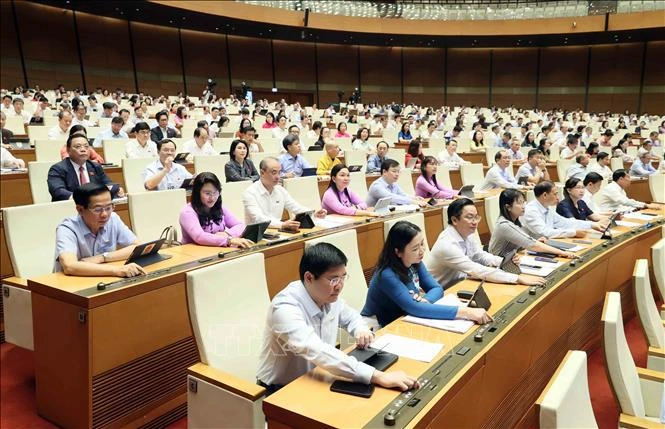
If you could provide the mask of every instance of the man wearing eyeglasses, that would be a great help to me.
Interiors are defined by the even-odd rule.
[[[83,132],[76,132],[67,139],[66,145],[68,157],[55,164],[49,169],[47,181],[49,192],[52,197],[52,201],[58,201],[70,199],[74,190],[81,185],[88,183],[96,183],[105,185],[110,188],[113,198],[124,197],[125,195],[123,188],[111,182],[110,178],[106,174],[101,166],[97,163],[90,161],[90,148],[87,137]]]
[[[539,277],[523,274],[518,275],[507,272],[499,268],[502,262],[503,258],[484,251],[475,235],[481,219],[472,200],[467,198],[461,198],[452,202],[448,207],[447,211],[449,227],[445,228],[440,234],[426,259],[425,264],[433,276],[444,289],[468,277],[484,280],[495,283],[515,283],[527,285],[540,285],[545,283],[545,279]]]
[[[73,197],[78,215],[67,218],[56,228],[56,248],[54,272],[63,272],[68,275],[83,276],[102,276],[131,277],[146,273],[142,267],[133,263],[125,265],[105,264],[107,262],[123,260],[129,256],[138,242],[136,237],[113,210],[114,208],[111,197],[111,193],[105,185],[98,183],[87,183],[74,190]]]
[[[319,243],[305,249],[299,265],[300,280],[292,282],[273,298],[267,317],[260,363],[256,382],[267,389],[268,395],[318,366],[332,374],[366,384],[373,383],[384,387],[405,390],[419,386],[417,380],[401,371],[383,372],[351,357],[335,347],[339,328],[343,328],[355,337],[357,348],[366,348],[373,341],[374,336],[360,314],[339,298],[348,276],[346,269],[347,259],[342,251],[329,243]]]

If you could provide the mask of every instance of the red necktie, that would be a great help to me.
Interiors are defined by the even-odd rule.
[[[81,166],[79,168],[79,175],[80,185],[83,185],[88,183],[88,181],[86,177],[84,168],[85,167]]]

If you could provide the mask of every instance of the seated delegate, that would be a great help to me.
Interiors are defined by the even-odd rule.
[[[526,177],[527,183],[534,185],[543,180],[549,180],[549,174],[546,167],[545,155],[537,149],[530,149],[527,155],[527,161],[519,167],[516,177],[518,181],[521,177]]]
[[[580,220],[600,221],[605,219],[604,217],[594,213],[586,203],[583,198],[586,191],[583,181],[575,177],[571,177],[564,183],[564,199],[557,204],[556,208],[556,212],[560,215],[566,218],[572,218]]]
[[[479,223],[481,219],[472,200],[465,198],[461,198],[454,201],[448,206],[447,211],[449,226],[440,233],[425,262],[430,272],[440,285],[445,289],[457,282],[468,277],[480,279],[496,283],[517,283],[527,285],[539,285],[545,282],[543,278],[522,274],[518,275],[506,272],[498,268],[502,262],[503,258],[484,251],[475,237]]]
[[[246,226],[227,209],[222,205],[221,190],[221,183],[215,174],[208,172],[203,172],[194,177],[191,198],[191,202],[184,206],[180,213],[179,220],[182,232],[182,244],[193,243],[207,246],[236,247],[245,248],[251,245],[251,241],[240,237]]]
[[[555,185],[549,181],[544,181],[535,186],[534,191],[536,199],[527,203],[522,221],[524,228],[532,237],[537,238],[544,237],[549,238],[572,237],[580,238],[585,236],[587,230],[594,229],[598,231],[603,231],[607,225],[604,223],[565,218],[550,208],[555,207],[559,201]]]
[[[227,182],[247,181],[255,181],[259,179],[259,175],[251,159],[248,158],[249,154],[248,144],[243,140],[235,140],[231,143],[230,150],[230,159],[225,166],[225,174]]]
[[[459,192],[438,183],[436,176],[438,166],[438,162],[434,156],[425,156],[420,166],[421,174],[416,181],[415,190],[416,196],[421,198],[450,199],[454,197]]]
[[[100,183],[88,183],[76,188],[73,193],[73,197],[78,215],[66,218],[56,229],[56,246],[54,272],[63,272],[68,275],[81,276],[102,276],[131,277],[146,273],[138,264],[115,265],[105,264],[107,262],[124,260],[128,258],[137,242],[136,236],[131,231],[114,211],[111,194],[107,187]]]
[[[157,144],[150,139],[150,129],[148,124],[144,122],[139,122],[134,126],[133,130],[135,138],[128,141],[125,145],[126,158],[156,158],[158,155]]]
[[[290,219],[285,221],[281,220],[283,212],[286,209],[291,217],[299,213],[310,211],[310,209],[296,202],[280,184],[280,163],[275,157],[265,157],[260,164],[260,178],[246,189],[242,196],[245,213],[245,224],[252,224],[260,222],[270,221],[270,227],[296,231],[300,226],[299,222]],[[318,217],[323,217],[327,214],[325,209],[320,209],[314,214]]]
[[[333,142],[329,142],[324,145],[325,151],[322,157],[318,160],[316,174],[319,175],[325,175],[329,174],[332,168],[337,165],[342,163],[338,157],[340,150],[338,143]]]
[[[280,177],[284,178],[301,177],[304,168],[311,168],[311,166],[307,160],[301,155],[301,144],[298,136],[293,134],[288,134],[283,138],[282,145],[286,153],[280,156],[279,161],[281,168],[280,173]]]
[[[377,173],[381,171],[381,164],[385,161],[387,152],[389,148],[387,143],[384,141],[379,141],[376,146],[376,153],[371,155],[368,159],[367,168],[367,173]]]
[[[373,211],[369,210],[363,200],[348,187],[351,179],[349,169],[343,164],[337,164],[332,169],[330,173],[330,182],[328,188],[323,195],[321,207],[329,213],[351,216],[378,216]]]
[[[371,184],[366,199],[367,206],[374,207],[381,198],[392,197],[391,204],[398,205],[415,204],[424,207],[427,203],[422,198],[409,196],[401,189],[397,183],[400,173],[400,166],[398,162],[392,159],[386,159],[381,166],[381,172],[382,176]]]
[[[517,182],[511,171],[511,158],[506,150],[500,150],[496,152],[494,159],[496,163],[487,171],[484,182],[474,188],[474,192],[485,192],[496,188],[513,189],[522,189],[523,187],[517,184]]]
[[[618,169],[613,172],[612,178],[612,182],[600,190],[600,195],[597,204],[600,210],[605,212],[614,211],[629,211],[646,208],[651,209],[659,209],[661,205],[653,203],[650,204],[632,199],[627,196],[626,191],[631,185],[631,179],[629,174],[623,169]]]
[[[563,251],[548,245],[539,240],[535,239],[522,229],[520,218],[524,215],[526,199],[523,193],[518,190],[512,189],[506,189],[500,193],[498,204],[500,216],[497,219],[494,230],[491,236],[488,251],[495,255],[501,256],[520,249],[526,249],[531,251],[548,253],[567,258],[575,258],[575,253]]]
[[[385,326],[405,314],[423,318],[442,319],[464,318],[481,323],[486,323],[492,320],[484,309],[433,304],[444,295],[443,290],[429,272],[422,261],[424,256],[424,235],[419,227],[407,221],[399,221],[390,230],[369,285],[366,301],[361,313],[365,317],[376,317],[379,325]]]
[[[82,131],[69,136],[66,145],[69,156],[61,161],[51,166],[48,172],[47,182],[49,191],[53,201],[57,201],[66,200],[72,197],[73,191],[81,185],[88,183],[97,183],[110,187],[113,198],[125,196],[123,188],[113,184],[100,165],[89,160],[90,152],[90,148],[87,137]]]
[[[144,185],[147,190],[167,190],[180,188],[185,179],[193,178],[191,173],[182,165],[174,162],[176,151],[176,145],[171,139],[165,139],[156,143],[158,152],[158,159],[148,165],[143,172]]]
[[[348,275],[346,270],[347,258],[339,249],[328,243],[320,243],[305,248],[299,267],[300,279],[289,284],[274,297],[268,310],[260,361],[257,376],[257,383],[266,388],[269,395],[318,366],[331,373],[357,382],[404,390],[419,387],[417,380],[401,371],[382,372],[348,355],[335,347],[339,328],[344,329],[356,338],[357,347],[365,348],[373,341],[374,336],[360,314],[339,298]]]

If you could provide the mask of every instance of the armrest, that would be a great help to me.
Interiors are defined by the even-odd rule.
[[[200,362],[188,368],[187,374],[201,379],[218,387],[229,391],[252,401],[256,401],[265,395],[266,391],[263,387],[227,373],[216,369]]]
[[[659,417],[660,415],[663,396],[663,387],[665,379],[665,374],[657,371],[637,367],[637,371],[640,383],[640,388],[643,399],[645,414],[648,417]]]
[[[663,348],[649,347],[648,349],[648,353],[649,355],[654,357],[665,358],[665,349]]]
[[[654,429],[658,428],[662,429],[662,424],[650,421],[650,420],[640,418],[621,413],[619,419],[619,427],[626,429],[642,429],[640,428]]]

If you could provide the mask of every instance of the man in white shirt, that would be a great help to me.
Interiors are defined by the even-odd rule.
[[[205,128],[199,127],[194,130],[194,138],[184,143],[182,151],[189,154],[188,161],[192,162],[195,156],[205,156],[216,155],[217,153],[213,147],[208,141],[208,134]]]
[[[546,163],[544,155],[537,149],[531,149],[528,153],[527,158],[527,162],[523,163],[518,170],[516,177],[519,183],[520,178],[526,177],[528,183],[534,185],[543,180],[549,180],[549,174],[546,167]]]
[[[14,116],[22,118],[24,124],[29,124],[32,117],[30,113],[24,110],[24,103],[23,99],[19,98],[15,98],[13,101],[13,108],[14,106],[13,114],[11,110],[8,116]]]
[[[561,151],[560,156],[561,159],[570,159],[574,158],[578,153],[584,153],[583,148],[579,147],[579,139],[575,135],[571,134],[572,135],[568,135],[566,142],[566,147]]]
[[[214,122],[218,122],[219,120],[219,114],[220,110],[218,106],[213,106],[210,111],[210,113],[205,116],[205,120],[210,124]]]
[[[659,209],[660,205],[653,203],[649,204],[631,199],[627,197],[626,190],[630,187],[631,183],[630,175],[623,169],[618,169],[614,171],[612,178],[613,182],[607,185],[601,190],[597,205],[601,211],[631,211],[635,209],[649,208],[650,209]]]
[[[280,115],[277,119],[278,126],[272,129],[272,136],[280,141],[282,141],[289,133],[286,127],[287,118],[283,115]]]
[[[456,151],[457,149],[457,141],[453,139],[445,141],[445,149],[438,154],[438,158],[441,163],[445,165],[450,169],[454,169],[455,170],[459,169],[462,164],[466,164],[470,163],[459,156]]]
[[[520,141],[517,137],[513,137],[511,141],[510,150],[509,148],[508,153],[514,164],[520,163],[524,160],[524,156],[520,149],[521,149],[521,145]]]
[[[630,175],[636,177],[647,177],[651,175],[656,173],[658,171],[651,165],[650,154],[647,152],[643,152],[638,155],[638,158],[636,158],[631,166],[630,171]]]
[[[404,390],[419,387],[417,380],[401,371],[383,372],[355,359],[335,347],[339,328],[343,328],[355,337],[358,348],[366,348],[373,341],[374,336],[360,314],[344,302],[339,296],[348,277],[346,269],[347,258],[338,248],[328,243],[320,243],[306,248],[299,264],[300,280],[292,282],[274,297],[268,310],[261,354],[261,360],[257,374],[257,383],[266,388],[268,394],[272,393],[318,366],[335,375],[366,384],[372,383],[389,388],[395,387]]]
[[[186,168],[180,164],[173,162],[176,154],[176,145],[171,139],[165,139],[156,143],[159,158],[147,166],[143,173],[144,185],[147,190],[167,190],[180,188],[185,179],[194,177]]]
[[[71,126],[72,119],[72,115],[68,112],[64,111],[60,111],[58,115],[58,124],[51,128],[48,133],[48,140],[67,140],[69,136],[69,129]]]
[[[86,128],[97,126],[94,122],[90,121],[85,118],[87,111],[86,107],[83,103],[79,103],[74,112],[74,117],[72,120],[72,126],[76,125],[80,125]]]
[[[144,122],[141,122],[135,125],[135,138],[130,140],[125,144],[126,156],[128,158],[158,157],[158,155],[156,143],[150,140],[151,131],[148,124]]]
[[[473,201],[467,198],[461,198],[454,201],[449,205],[447,210],[449,226],[441,232],[425,261],[425,265],[437,281],[445,289],[457,282],[467,277],[471,277],[497,283],[516,283],[528,285],[540,285],[545,283],[545,279],[538,277],[522,274],[518,275],[506,272],[498,268],[502,262],[503,258],[483,251],[475,235],[481,218],[478,214]]]
[[[603,179],[608,180],[612,177],[612,171],[610,167],[611,159],[608,153],[604,152],[599,152],[596,157],[597,162],[588,168],[589,172],[594,172],[599,174]]]
[[[583,184],[585,188],[585,192],[582,199],[587,205],[592,212],[601,215],[608,215],[611,213],[603,213],[598,210],[595,203],[594,199],[594,195],[601,189],[602,183],[604,179],[599,173],[595,172],[589,172],[583,180]]]
[[[551,181],[544,181],[535,186],[534,191],[536,199],[528,203],[525,208],[525,213],[521,220],[524,230],[529,233],[532,237],[538,239],[542,237],[550,238],[571,237],[575,237],[580,238],[585,236],[587,230],[592,229],[603,232],[607,225],[600,222],[583,221],[572,218],[566,218],[558,214],[554,209],[559,201],[556,187]]]
[[[21,159],[16,158],[4,147],[0,147],[0,168],[7,168],[11,169],[18,168],[25,168],[25,162]]]
[[[565,179],[576,178],[583,180],[586,175],[589,171],[588,165],[589,163],[590,157],[587,153],[578,154],[575,158],[576,162],[568,167],[566,171],[566,175]]]
[[[266,157],[260,163],[260,179],[248,187],[243,194],[243,201],[246,224],[252,224],[261,222],[270,221],[270,227],[296,231],[300,226],[299,222],[292,220],[280,221],[285,208],[291,216],[299,213],[310,211],[310,209],[296,202],[280,184],[280,163],[275,157]],[[326,210],[320,209],[314,214],[318,217],[326,216]]]
[[[522,189],[522,186],[518,185],[516,180],[512,173],[510,165],[511,160],[510,156],[506,150],[501,150],[496,153],[494,158],[495,164],[487,172],[484,182],[481,184],[476,186],[474,190],[476,192],[485,192],[496,188],[513,189]]]
[[[4,95],[2,98],[2,103],[0,106],[0,110],[6,113],[8,117],[12,111],[13,113],[12,96],[8,95]]]
[[[123,118],[119,116],[115,116],[111,121],[111,127],[100,132],[97,137],[94,141],[93,146],[96,147],[102,147],[103,140],[110,140],[114,139],[119,140],[126,140],[130,137],[122,130],[124,123]]]

